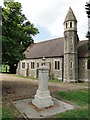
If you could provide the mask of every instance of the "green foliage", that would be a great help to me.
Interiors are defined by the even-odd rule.
[[[32,43],[33,43],[33,41],[32,36],[36,36],[34,35],[38,34],[38,29],[34,27],[34,25],[28,21],[24,14],[22,14],[22,12],[21,8],[22,8],[20,3],[16,2],[9,2],[11,3],[7,3],[7,7],[2,8],[2,32],[3,30],[2,37],[2,45],[3,43],[2,49],[3,55],[2,53],[3,63],[7,63],[10,67],[13,66],[15,65],[13,64],[17,64],[20,60],[24,59],[24,55],[23,53],[28,46]]]
[[[61,91],[56,93],[56,95],[63,99],[74,102],[78,105],[83,106],[83,105],[87,105],[88,103],[88,90],[77,90],[75,91],[66,91],[68,92],[64,91]]]

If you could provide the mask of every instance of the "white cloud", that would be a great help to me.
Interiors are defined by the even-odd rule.
[[[78,32],[80,39],[84,39],[85,38],[85,34],[87,31],[87,16],[85,12],[85,5],[87,1],[88,3],[88,0],[14,0],[19,2],[22,3],[23,11],[23,12],[29,20],[37,26],[43,27],[43,28],[47,29],[51,36],[52,37],[58,37],[63,36],[64,28],[63,30],[63,25],[64,19],[69,8],[71,6],[74,12],[78,22]],[[84,28],[83,26],[84,24]]]
[[[56,36],[54,37],[61,36],[62,38],[64,30],[63,27],[63,17],[58,16],[51,26],[48,27],[48,31],[50,32],[52,38],[53,37]]]
[[[4,5],[3,4],[3,0],[0,0],[0,6]]]
[[[79,32],[78,33],[80,38],[82,39],[86,36],[85,35],[87,29],[85,28],[84,30],[83,25],[83,24],[87,23],[87,16],[85,12],[85,5],[87,1],[85,0],[82,1],[82,0],[53,0],[27,0],[27,2],[24,1],[26,0],[23,0],[23,4],[22,2],[24,9],[25,13],[28,18],[29,19],[33,22],[35,23],[33,24],[46,28],[50,33],[52,38],[53,37],[63,36],[63,22],[66,15],[67,11],[69,7],[70,6],[71,6],[73,10],[78,21],[78,30]],[[80,28],[81,26],[82,28],[81,30]],[[83,28],[83,32],[82,30]],[[80,29],[80,32],[79,30]]]

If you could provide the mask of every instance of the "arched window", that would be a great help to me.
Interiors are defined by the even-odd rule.
[[[66,24],[66,30],[67,28],[67,22]]]
[[[71,69],[72,67],[72,61],[71,63]]]
[[[35,63],[33,62],[31,62],[31,69],[34,69],[35,65]]]
[[[55,70],[60,70],[60,62],[59,61],[55,61]]]
[[[60,62],[58,60],[58,71],[60,68]]]
[[[72,28],[72,22],[70,22],[70,28]]]
[[[25,68],[25,62],[22,62],[22,68]]]
[[[55,61],[55,69],[57,69],[57,61]]]
[[[39,63],[37,63],[37,67],[39,67]]]

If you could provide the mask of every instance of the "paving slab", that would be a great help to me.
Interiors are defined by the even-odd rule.
[[[40,109],[35,106],[32,104],[32,99],[34,98],[29,98],[27,99],[20,100],[14,101],[11,102],[14,104],[14,105],[19,111],[23,116],[23,117],[28,118],[40,118],[49,117],[56,114],[64,112],[67,110],[75,109],[74,108],[74,106],[63,101],[59,100],[55,98],[53,98],[54,104],[54,106],[51,106],[46,108]]]

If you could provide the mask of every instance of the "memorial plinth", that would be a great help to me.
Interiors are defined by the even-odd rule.
[[[35,94],[33,101],[32,99],[32,104],[33,104],[37,107],[41,109],[41,108],[50,107],[48,106],[53,106],[54,104],[53,100],[52,102],[52,96],[51,98],[50,93],[48,89],[48,80],[49,76],[48,78],[49,70],[49,68],[48,67],[43,65],[44,66],[42,66],[38,68],[39,74],[38,91],[37,89],[36,94],[36,96]]]

